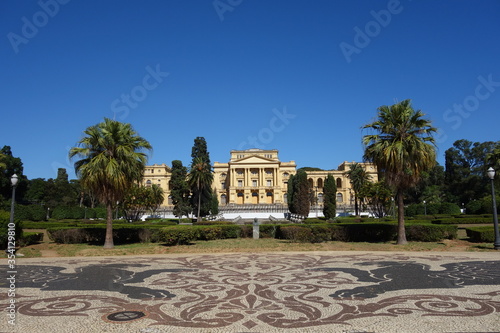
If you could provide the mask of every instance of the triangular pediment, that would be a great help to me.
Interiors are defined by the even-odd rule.
[[[255,155],[249,155],[251,156],[246,156],[242,158],[231,161],[232,164],[241,163],[250,164],[269,163],[279,163],[279,160],[272,159],[261,156]]]

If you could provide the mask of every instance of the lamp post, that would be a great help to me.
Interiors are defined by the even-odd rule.
[[[491,166],[487,171],[487,174],[491,181],[492,195],[493,216],[494,220],[493,222],[494,224],[494,234],[495,232],[494,249],[496,250],[500,250],[500,238],[497,213],[496,200],[494,187],[494,183],[495,171]]]
[[[12,192],[11,209],[10,213],[10,217],[9,230],[11,226],[15,231],[14,216],[15,196],[15,192],[16,186],[18,182],[18,177],[15,173],[11,178]],[[6,253],[16,254],[15,253],[15,248],[12,249],[8,247],[6,250]],[[10,251],[14,251],[14,252],[10,252]]]
[[[424,214],[426,217],[426,202],[427,201],[423,200],[424,208]]]
[[[14,214],[15,196],[15,192],[16,186],[18,182],[18,177],[15,173],[11,178],[12,192],[11,208],[10,217],[10,223],[14,224]]]

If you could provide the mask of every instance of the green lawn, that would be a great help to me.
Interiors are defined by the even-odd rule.
[[[464,240],[447,240],[440,242],[410,242],[406,245],[396,245],[395,242],[379,243],[355,242],[329,242],[310,244],[312,243],[293,243],[284,240],[265,238],[256,240],[249,238],[230,239],[207,241],[197,241],[190,245],[170,246],[154,243],[116,245],[114,249],[104,250],[101,245],[75,244],[58,244],[48,241],[20,249],[18,252],[26,257],[50,257],[59,256],[63,257],[82,256],[104,256],[127,255],[160,254],[205,253],[263,252],[298,251],[411,251],[419,252],[424,251],[493,251],[493,245],[488,243],[471,243]]]

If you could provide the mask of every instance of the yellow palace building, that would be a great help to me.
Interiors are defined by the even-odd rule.
[[[264,150],[255,148],[246,150],[231,150],[229,162],[225,163],[214,162],[213,167],[213,187],[218,195],[219,205],[224,206],[253,205],[287,205],[287,186],[290,176],[295,174],[297,170],[295,161],[283,162],[279,160],[278,150]],[[308,180],[320,206],[323,201],[323,185],[326,178],[330,173],[336,180],[337,188],[337,204],[350,206],[355,198],[348,178],[345,173],[354,162],[344,162],[335,170],[307,171]],[[144,175],[143,184],[149,186],[156,183],[165,191],[165,201],[163,206],[167,208],[172,205],[169,182],[171,177],[171,168],[164,164],[146,166]],[[358,163],[364,167],[374,182],[378,180],[376,167],[369,163]]]

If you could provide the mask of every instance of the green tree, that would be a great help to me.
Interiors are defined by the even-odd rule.
[[[210,164],[209,164],[201,157],[195,157],[191,166],[188,178],[188,183],[191,187],[196,203],[197,211],[197,221],[200,222],[202,217],[201,214],[202,198],[207,202],[206,200],[211,198],[211,194],[208,198],[204,195],[207,193],[211,193],[211,185],[213,180],[213,176]]]
[[[214,217],[218,215],[219,211],[219,203],[217,194],[216,189],[213,189],[211,197],[210,206],[210,215],[214,216]]]
[[[366,125],[362,128],[375,130],[376,134],[371,134],[363,136],[363,142],[365,146],[364,159],[374,163],[383,174],[387,184],[393,188],[396,194],[398,210],[398,233],[397,244],[407,244],[405,229],[404,216],[404,191],[415,186],[420,179],[423,172],[431,169],[436,163],[436,154],[433,135],[436,131],[429,120],[423,118],[424,114],[419,110],[414,110],[409,99],[390,106],[382,106],[378,108],[378,119],[372,123]]]
[[[75,170],[81,182],[82,186],[94,192],[101,202],[105,205],[107,212],[107,224],[104,248],[113,248],[113,208],[116,203],[122,200],[132,185],[142,180],[147,157],[145,152],[152,149],[150,143],[138,135],[131,125],[106,118],[103,122],[87,128],[84,132],[85,136],[78,142],[78,147],[73,147],[69,153],[69,158],[80,157],[75,163]]]
[[[291,214],[297,214],[297,212],[294,205],[294,194],[295,196],[294,189],[294,182],[295,175],[290,175],[287,185],[287,200],[288,210],[289,210]]]
[[[445,151],[445,179],[446,201],[453,202],[459,205],[484,196],[487,191],[484,180],[486,168],[491,165],[489,161],[495,149],[496,143],[491,141],[487,142],[473,142],[462,139],[454,142],[452,147]]]
[[[6,155],[0,152],[0,171],[1,173],[3,168],[4,170],[7,166],[5,162],[6,157],[7,159]]]
[[[151,211],[154,216],[156,212],[163,202],[164,200],[164,192],[162,188],[158,185],[154,183],[151,187],[147,187],[147,197],[146,195],[147,200],[146,203],[147,209]]]
[[[25,197],[26,200],[31,203],[36,203],[41,204],[45,202],[46,198],[46,192],[47,182],[42,178],[34,178],[36,179],[29,180],[27,191]]]
[[[323,213],[326,219],[332,219],[336,217],[336,198],[337,188],[335,178],[329,173],[324,183],[323,191],[324,199]]]
[[[187,169],[180,160],[173,160],[172,163],[172,170],[170,183],[171,191],[172,202],[174,206],[173,211],[174,215],[180,218],[183,216],[189,216],[192,210],[189,199],[191,193],[189,186],[187,182]]]
[[[391,190],[387,185],[384,180],[382,180],[375,183],[368,182],[362,191],[364,196],[367,200],[367,204],[371,211],[374,216],[380,218],[386,216],[389,212],[391,208],[393,194]]]
[[[127,220],[132,221],[138,221],[145,212],[147,205],[147,189],[145,186],[141,186],[136,183],[135,182],[127,191],[121,202],[121,205],[125,213]]]
[[[493,167],[495,170],[500,171],[500,141],[496,141],[498,142],[495,142],[492,148],[492,150],[486,153],[486,161],[487,167]]]
[[[208,182],[204,185],[200,191],[195,184],[190,184],[191,188],[192,196],[191,204],[193,209],[191,210],[199,212],[198,217],[206,216],[210,214],[212,198],[212,186],[213,176],[206,180]],[[201,137],[197,137],[194,141],[191,154],[192,160],[191,167],[197,164],[204,163],[207,168],[211,171],[211,163],[208,150],[207,145],[205,138]],[[198,205],[202,205],[199,208]]]
[[[298,169],[296,174],[293,178],[293,186],[292,190],[293,192],[292,196],[293,206],[295,213],[296,214],[305,218],[309,215],[310,207],[310,192],[309,183],[307,179],[307,173],[303,170]]]
[[[353,189],[355,198],[354,197],[355,209],[355,215],[358,216],[360,209],[359,204],[363,202],[363,198],[362,193],[363,193],[363,189],[370,180],[371,178],[370,176],[362,165],[358,163],[350,164],[350,169],[345,173],[350,180],[351,185]]]
[[[11,178],[15,173],[18,177],[18,183],[16,187],[16,202],[22,202],[28,186],[28,182],[27,178],[23,173],[23,164],[20,158],[14,157],[10,146],[4,146],[0,151],[1,156],[2,154],[2,162],[1,160],[3,166],[0,170],[0,193],[2,197],[6,200],[11,199],[12,193]]]
[[[57,177],[54,181],[54,194],[57,196],[53,199],[57,201],[57,205],[68,206],[77,205],[79,197],[79,193],[75,191],[74,187],[70,183],[68,179],[68,175],[65,168],[59,168],[58,170]]]

